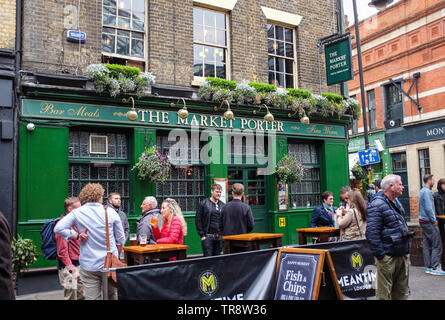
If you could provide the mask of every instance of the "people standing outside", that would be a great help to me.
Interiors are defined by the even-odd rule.
[[[156,244],[156,240],[153,233],[152,226],[150,223],[151,218],[155,218],[158,219],[158,225],[161,229],[163,224],[161,217],[162,218],[160,211],[157,207],[157,201],[155,197],[151,196],[146,196],[141,205],[142,215],[141,219],[137,220],[137,240],[141,235],[146,236],[147,244]]]
[[[14,286],[12,276],[11,248],[12,236],[10,228],[7,220],[0,210],[0,300],[15,300]]]
[[[378,179],[378,178],[374,180],[373,184],[375,188],[375,194],[369,199],[369,203],[377,196],[382,197],[383,195],[383,190],[381,188],[381,183],[382,179]]]
[[[64,287],[64,300],[84,300],[83,285],[80,277],[79,268],[80,270],[79,264],[80,244],[78,239],[72,239],[68,241],[64,240],[61,235],[54,233],[54,238],[56,242],[57,250],[58,271],[59,281],[62,287]],[[65,213],[61,216],[63,217],[69,214],[73,210],[79,208],[81,205],[79,198],[75,197],[67,197],[64,202]],[[77,232],[76,226],[72,226],[71,229],[76,232]]]
[[[105,208],[102,204],[103,203],[104,189],[100,184],[89,183],[83,187],[79,195],[82,206],[73,210],[59,221],[55,227],[54,232],[60,235],[67,241],[74,239],[80,240],[80,253],[79,257],[80,269],[80,278],[84,287],[84,295],[86,300],[97,300],[103,298],[102,272],[107,251],[107,241],[106,228],[108,228],[110,245],[110,251],[118,257],[122,249],[125,242],[125,236],[121,221],[119,216],[113,208],[109,207]],[[113,281],[108,280],[108,299],[113,300],[117,300],[117,290]],[[105,223],[105,216],[106,212],[108,217],[108,227]],[[75,226],[78,232],[71,230],[71,226]]]
[[[360,190],[356,189],[352,189],[352,190],[348,192],[348,199],[349,209],[339,208],[336,215],[337,222],[340,229],[340,240],[356,240],[365,238],[366,228],[366,205]]]
[[[435,210],[436,215],[445,215],[445,178],[440,178],[437,184],[437,192],[435,192],[433,198],[434,198],[434,202]]]
[[[382,179],[381,186],[383,190],[383,196],[375,197],[367,209],[367,219],[366,236],[372,252],[375,258],[375,263],[377,268],[376,291],[376,298],[379,300],[402,300],[407,299],[408,289],[408,277],[409,267],[408,256],[410,247],[409,244],[409,234],[408,227],[404,218],[405,212],[402,205],[395,200],[398,196],[402,195],[404,188],[400,176],[391,174],[386,176]]]
[[[108,196],[108,202],[109,206],[113,208],[118,214],[121,220],[124,231],[125,239],[125,243],[128,239],[129,235],[129,224],[126,213],[121,210],[120,211],[121,203],[121,197],[120,193],[110,193]]]
[[[240,183],[234,183],[232,186],[232,195],[233,199],[226,204],[221,210],[222,224],[222,232],[224,236],[230,236],[236,234],[243,234],[251,232],[255,226],[255,220],[253,219],[253,215],[252,210],[249,205],[245,204],[242,200],[244,193],[244,185]],[[233,247],[234,252],[243,252],[248,250],[248,247]]]
[[[156,239],[156,243],[161,244],[163,243],[168,244],[184,244],[184,236],[187,235],[187,225],[183,216],[181,209],[175,200],[171,198],[166,198],[162,203],[160,212],[161,212],[163,223],[162,229],[160,231],[158,221],[154,222],[150,221],[155,239]]]
[[[432,174],[426,174],[423,178],[424,186],[421,190],[419,196],[419,223],[422,229],[423,241],[423,256],[427,274],[440,275],[445,275],[445,271],[443,271],[440,264],[442,253],[442,247],[439,229],[438,226],[438,222],[436,218],[433,195],[431,190],[434,184],[434,179]]]
[[[339,207],[343,207],[342,206],[346,209],[349,209],[349,205],[347,201],[348,199],[348,193],[351,189],[351,187],[349,186],[343,186],[340,190],[340,198]]]
[[[314,208],[310,224],[311,227],[334,227],[334,217],[335,209],[333,205],[334,200],[333,193],[329,191],[324,191],[321,196],[322,196],[323,203],[320,205]]]
[[[222,226],[221,211],[225,203],[220,200],[222,189],[221,185],[217,184],[213,184],[211,187],[211,197],[203,200],[199,203],[196,211],[195,222],[197,232],[201,239],[202,248],[204,256],[212,256],[219,255],[221,252],[223,244],[222,236]]]

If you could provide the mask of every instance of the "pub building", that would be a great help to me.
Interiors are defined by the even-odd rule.
[[[184,240],[188,255],[202,254],[201,241],[195,229],[195,212],[199,201],[210,196],[210,186],[216,182],[225,185],[225,201],[231,200],[231,184],[239,182],[245,186],[245,202],[251,206],[255,220],[254,232],[283,233],[282,245],[298,243],[297,228],[309,227],[313,208],[321,203],[321,193],[326,190],[333,191],[337,206],[341,187],[349,184],[347,134],[352,115],[322,117],[311,114],[309,124],[302,124],[298,116],[289,116],[289,110],[268,106],[208,102],[198,96],[198,90],[208,75],[240,83],[244,80],[274,84],[282,88],[306,89],[314,93],[329,92],[340,94],[340,85],[327,86],[325,77],[319,73],[318,62],[324,68],[323,58],[318,61],[317,39],[338,31],[336,8],[322,1],[307,7],[299,1],[270,1],[265,7],[256,1],[235,1],[203,0],[185,1],[147,0],[117,1],[107,0],[96,2],[83,0],[75,4],[54,3],[51,8],[54,13],[41,21],[43,1],[24,1],[21,30],[23,47],[17,54],[21,54],[20,81],[15,89],[20,99],[16,102],[17,160],[17,211],[11,213],[14,233],[33,240],[40,252],[40,231],[45,221],[62,215],[64,198],[78,195],[83,186],[90,182],[103,184],[106,196],[112,192],[122,193],[122,211],[127,213],[131,233],[136,233],[136,220],[141,217],[141,204],[145,196],[156,196],[159,206],[163,199],[170,197],[178,201],[188,224],[188,233]],[[110,63],[137,67],[156,76],[156,83],[139,98],[130,94],[120,94],[115,97],[106,92],[98,93],[93,83],[86,77],[88,65]],[[152,183],[138,179],[136,171],[132,169],[145,148],[153,146],[169,155],[171,160],[180,153],[182,160],[172,166],[169,178],[163,183]],[[302,181],[285,187],[279,187],[275,172],[277,162],[286,154],[297,155],[308,169]],[[74,41],[66,39],[68,29],[83,31],[86,39]],[[55,266],[57,262],[46,260],[41,254],[31,268]],[[235,119],[224,117],[229,105]],[[180,150],[172,154],[178,141],[182,141]],[[202,35],[210,33],[216,36],[208,39]],[[263,118],[269,111],[274,117]],[[178,136],[168,139],[176,131]],[[138,117],[127,117],[130,112]]]

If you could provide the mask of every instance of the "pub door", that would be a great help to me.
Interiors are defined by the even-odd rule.
[[[245,189],[244,194],[244,202],[251,207],[255,222],[255,226],[253,232],[257,232],[261,233],[265,232],[269,232],[269,228],[267,216],[268,214],[268,209],[266,193],[266,176],[262,175],[258,167],[237,167],[228,167],[228,195],[229,201],[232,200],[232,187],[233,183],[242,183]]]

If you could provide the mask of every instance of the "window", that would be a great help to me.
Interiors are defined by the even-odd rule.
[[[282,88],[295,88],[294,78],[295,49],[295,37],[293,29],[271,24],[267,24],[268,46],[268,57],[269,83]]]
[[[194,77],[210,77],[227,78],[228,45],[227,36],[227,15],[223,13],[196,7],[193,8],[194,30]]]
[[[397,121],[401,123],[403,119],[403,114],[402,93],[395,85],[391,84],[386,86],[385,85],[386,107],[386,120],[389,121],[394,120],[392,121]],[[402,85],[399,81],[398,86]]]
[[[108,194],[114,192],[120,192],[122,200],[121,209],[128,214],[129,206],[129,167],[127,138],[125,134],[101,132],[71,131],[69,135],[69,149],[68,153],[69,163],[69,168],[68,191],[69,196],[78,196],[82,188],[88,183],[98,183],[102,185],[105,191],[104,197],[107,198]],[[106,149],[106,153],[91,153],[91,142],[100,137],[104,137],[107,144]]]
[[[176,200],[183,211],[195,211],[199,202],[205,198],[205,167],[202,165],[190,165],[172,166],[169,177],[164,184],[160,183],[156,183],[156,195],[159,201],[162,201],[167,198],[172,198]],[[168,155],[171,146],[177,142],[168,141],[168,135],[160,135],[156,137],[157,149],[162,152]],[[189,138],[189,148],[188,152],[190,160],[191,152],[197,152],[199,157],[199,150],[192,150],[190,140]]]
[[[145,17],[145,0],[103,0],[103,18],[102,41],[102,52],[108,54],[139,58],[144,58],[144,39]]]
[[[423,176],[426,174],[431,174],[430,162],[429,149],[421,149],[423,150],[418,150],[419,162],[420,185],[421,186],[423,186]]]
[[[289,186],[289,202],[291,208],[306,207],[315,206],[321,203],[321,189],[320,166],[320,160],[319,147],[315,144],[292,142],[288,143],[288,156],[296,155],[307,169],[302,180],[300,182],[294,183]]]
[[[375,90],[373,89],[369,91],[367,91],[367,92],[368,114],[369,112],[369,126],[370,130],[373,130],[377,128],[376,119],[376,109],[375,94]]]
[[[406,170],[407,166],[406,157],[406,153],[404,152],[400,153],[395,153],[391,155],[392,157],[392,170],[395,171],[402,170]]]

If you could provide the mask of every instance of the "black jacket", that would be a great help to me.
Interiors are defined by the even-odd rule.
[[[12,276],[11,253],[11,244],[12,238],[10,229],[7,221],[1,211],[0,213],[0,300],[15,300],[14,288],[13,285]]]
[[[397,256],[402,256],[409,253],[409,234],[408,227],[404,218],[405,212],[399,201],[399,206],[395,204],[384,195],[382,196],[374,197],[367,208],[367,220],[366,237],[370,245],[373,255],[379,259],[382,259],[384,255]]]
[[[210,225],[210,214],[212,211],[215,204],[209,199],[211,198],[206,198],[199,203],[197,209],[195,217],[195,223],[197,232],[200,237],[204,237],[208,233]],[[220,211],[224,206],[224,202],[220,201],[219,200],[218,205],[221,206]],[[220,226],[220,230],[222,230],[222,220]]]
[[[436,215],[445,215],[445,193],[442,189],[442,184],[440,180],[439,181],[437,186],[437,190],[439,190],[434,194],[433,199],[434,197],[434,202]]]
[[[322,204],[319,206],[315,207],[312,216],[310,224],[311,227],[334,227],[333,220]],[[335,209],[334,207],[334,211],[335,213]]]
[[[254,227],[254,220],[252,212],[250,206],[237,199],[233,199],[233,200],[226,204],[221,211],[223,227],[223,235],[225,236],[229,235],[242,234],[248,233],[252,231]]]

